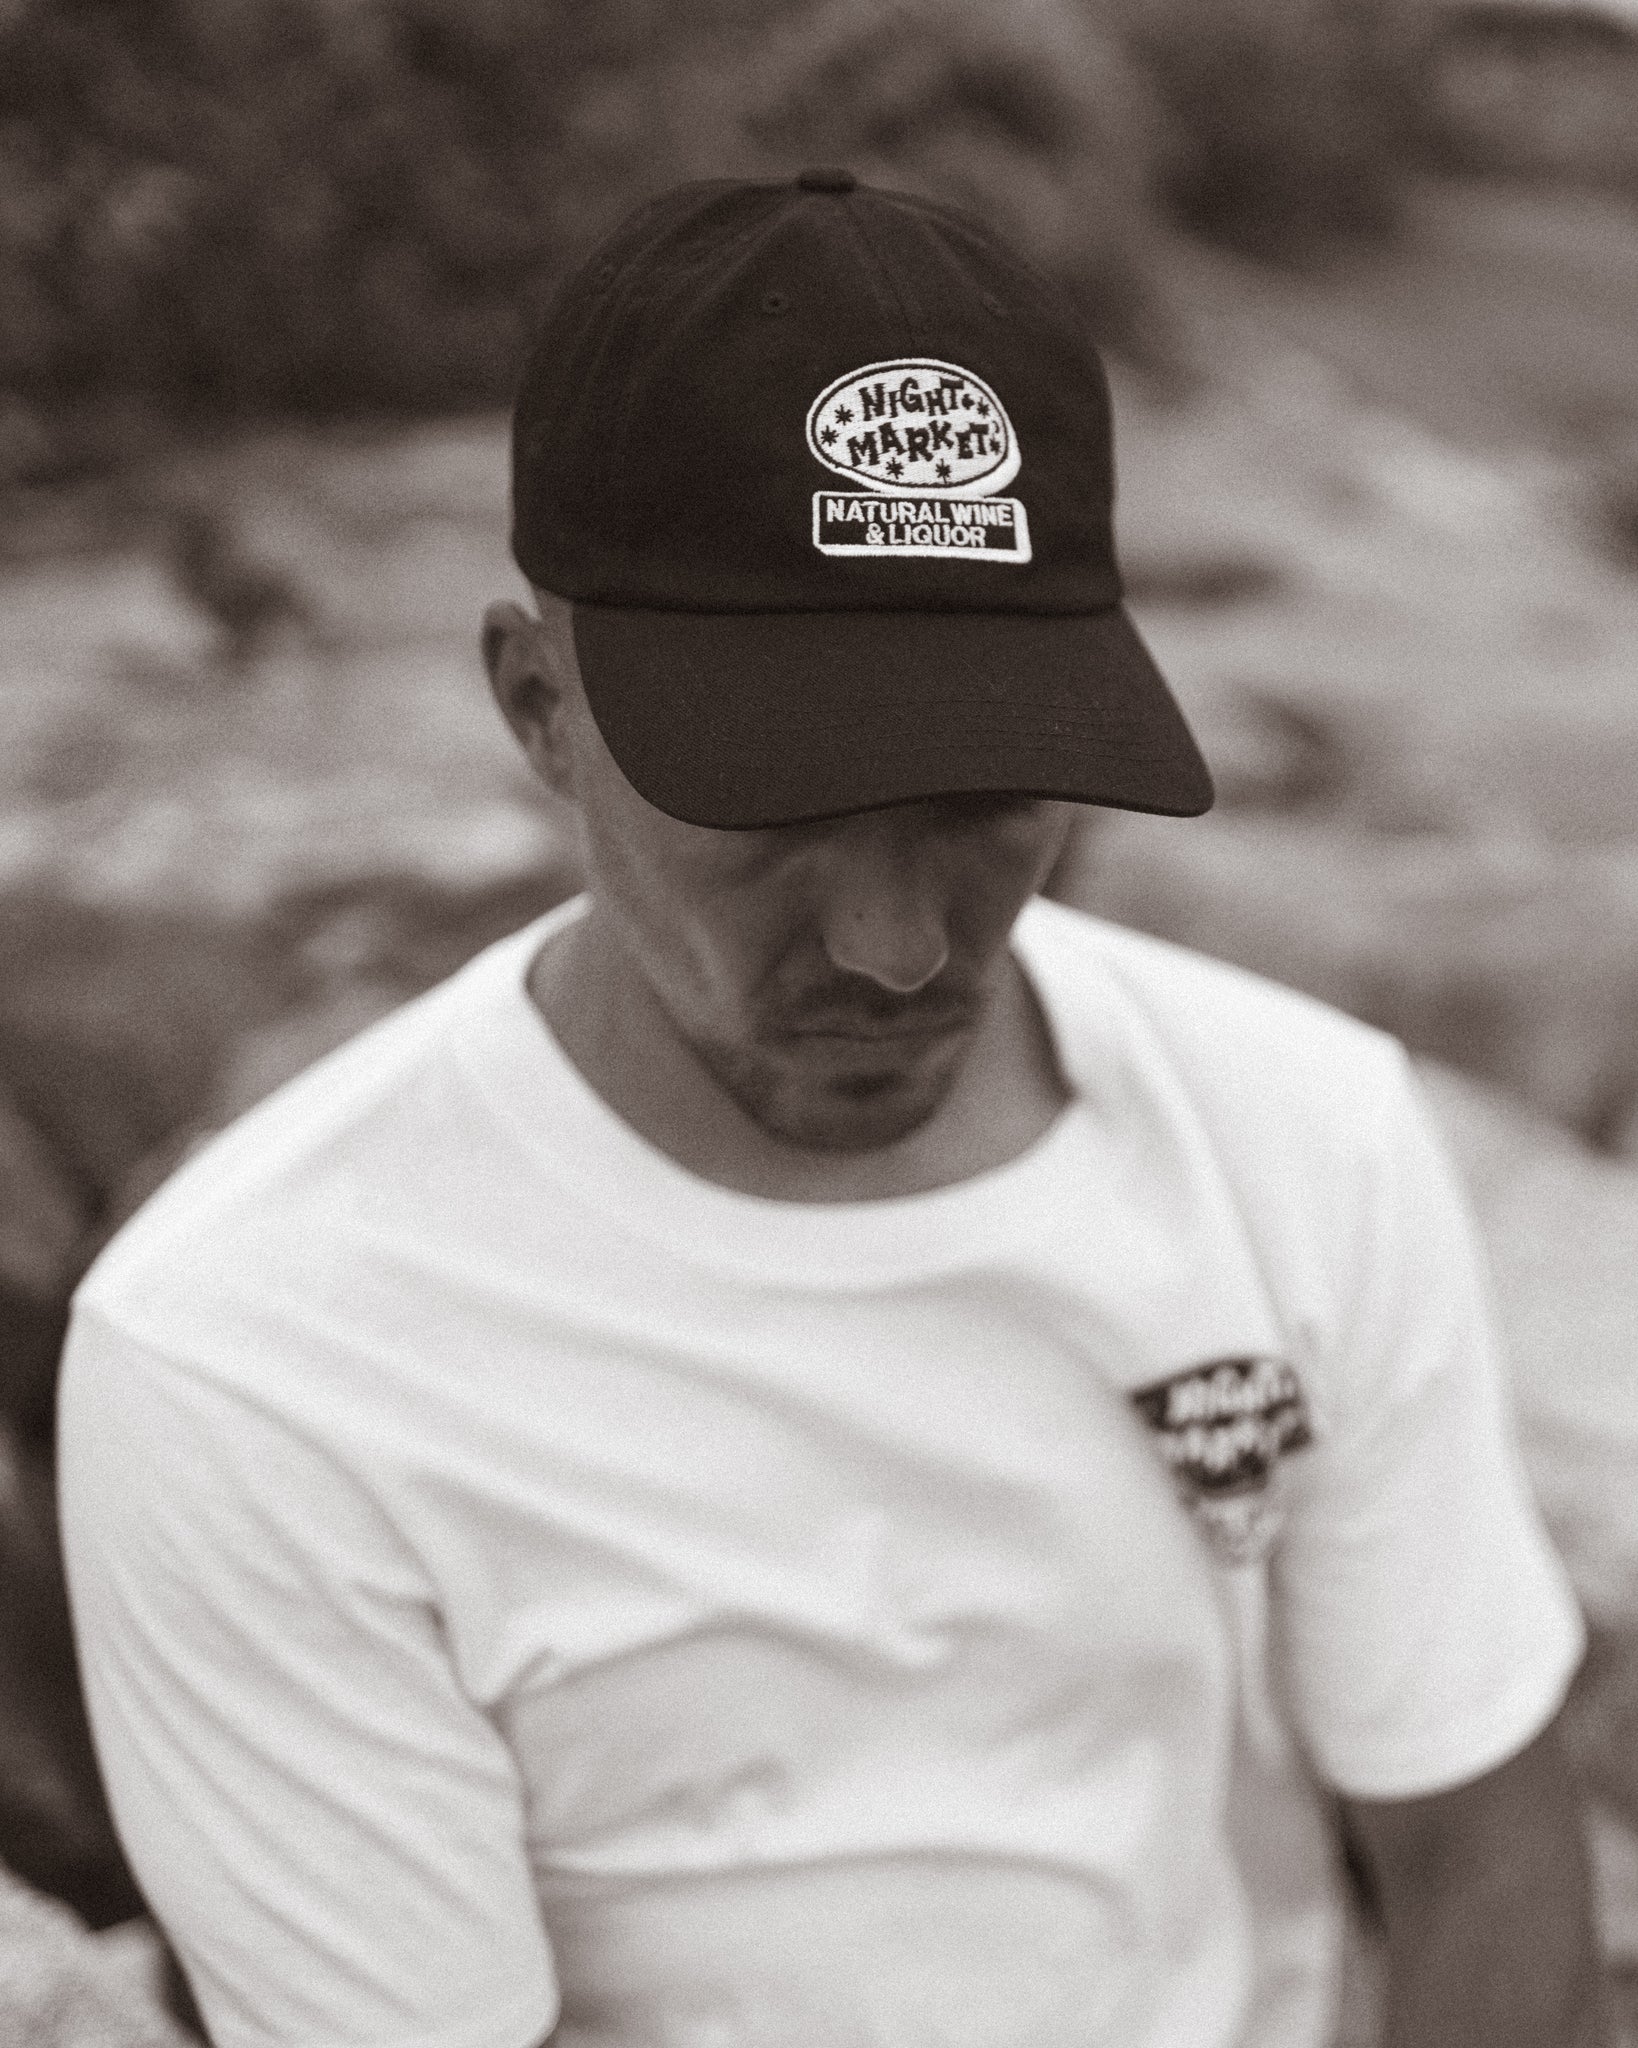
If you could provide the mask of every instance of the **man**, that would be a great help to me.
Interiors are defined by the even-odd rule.
[[[1583,1853],[1551,1726],[1582,1640],[1509,1441],[1468,1229],[1392,1043],[1291,993],[1033,898],[1082,804],[1192,815],[1211,801],[1207,771],[1118,600],[1107,392],[1095,353],[1054,291],[957,214],[818,170],[788,186],[694,185],[645,207],[562,290],[527,373],[515,423],[514,548],[539,607],[494,606],[484,636],[494,694],[534,768],[578,818],[588,892],[316,1068],[189,1164],[102,1258],[80,1294],[62,1398],[63,1511],[88,1691],[118,1823],[221,2046],[576,2047],[1320,2048],[1333,2022],[1340,1813],[1381,1903],[1393,2048],[1598,2041]]]

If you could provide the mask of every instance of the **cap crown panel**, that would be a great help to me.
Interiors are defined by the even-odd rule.
[[[908,196],[722,184],[687,187],[648,208],[601,248],[552,305],[517,415],[517,553],[533,580],[576,600],[673,610],[886,609],[1081,611],[1109,606],[1119,595],[1111,534],[1108,393],[1096,352],[1051,286],[953,214]],[[806,442],[807,409],[826,386],[869,363],[929,356],[966,368],[996,391],[1016,433],[1022,467],[1009,487],[1027,507],[1035,559],[1003,569],[969,562],[821,556],[812,543],[814,493],[849,490],[849,482],[816,460]]]

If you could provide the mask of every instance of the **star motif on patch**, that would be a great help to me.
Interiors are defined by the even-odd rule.
[[[948,461],[941,459],[936,465],[935,472],[940,482],[948,481],[951,475],[951,466]]]
[[[896,479],[902,476],[904,467],[903,462],[895,457],[886,464],[886,468],[889,475]]]
[[[845,425],[851,422],[853,414],[850,408],[844,405],[840,405],[835,410],[834,418],[838,424]]]
[[[988,403],[982,399],[978,399],[973,406],[974,411],[980,418],[987,418],[990,409]]]
[[[837,432],[835,428],[827,426],[820,431],[819,439],[827,446],[833,445],[837,438]]]

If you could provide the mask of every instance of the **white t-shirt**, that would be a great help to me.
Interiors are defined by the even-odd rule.
[[[1551,1716],[1580,1651],[1580,1622],[1527,1494],[1507,1424],[1468,1225],[1391,1040],[1241,972],[1038,901],[1014,932],[1075,1097],[1035,1147],[996,1171],[915,1197],[825,1206],[757,1200],[695,1178],[619,1123],[558,1049],[523,988],[550,919],[504,942],[270,1099],[187,1166],[116,1240],[80,1290],[62,1387],[61,1492],[74,1607],[96,1735],[121,1833],[221,2048],[524,2048],[549,2030],[583,2048],[1317,2048],[1327,2034],[1339,1905],[1317,1776],[1354,1795],[1397,1798],[1461,1782],[1509,1756]]]

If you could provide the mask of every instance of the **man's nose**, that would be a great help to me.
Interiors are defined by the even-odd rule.
[[[949,959],[944,891],[932,864],[879,835],[864,838],[856,849],[857,857],[843,863],[827,891],[822,920],[822,935],[827,956],[836,968],[868,978],[894,994],[911,995],[935,978]]]

